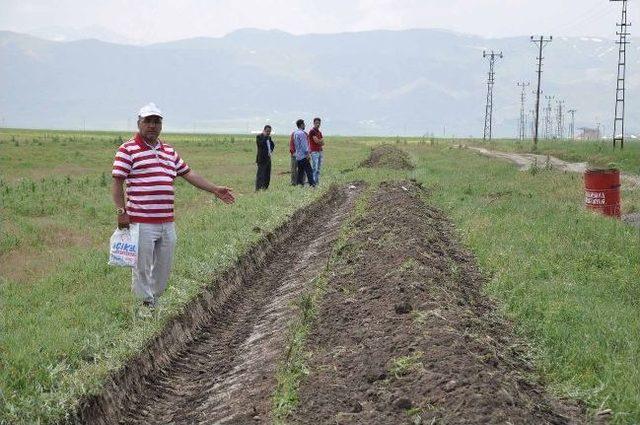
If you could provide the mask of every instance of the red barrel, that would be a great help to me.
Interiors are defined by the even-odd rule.
[[[620,173],[618,169],[589,169],[584,173],[585,189],[585,204],[587,208],[599,212],[604,215],[619,218],[621,217]]]

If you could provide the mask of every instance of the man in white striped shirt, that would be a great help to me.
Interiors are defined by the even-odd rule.
[[[212,184],[189,168],[172,147],[158,139],[162,129],[162,113],[155,104],[150,103],[140,109],[138,116],[138,133],[130,140],[122,144],[116,153],[112,171],[113,181],[112,194],[116,209],[118,228],[125,228],[137,225],[139,234],[137,266],[132,270],[132,288],[135,294],[142,299],[144,305],[154,308],[158,298],[165,291],[171,267],[176,240],[174,221],[174,188],[173,183],[176,177],[182,177],[195,187],[210,192],[227,204],[233,203],[235,199],[230,188]]]

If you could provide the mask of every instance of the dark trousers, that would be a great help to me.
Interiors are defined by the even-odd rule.
[[[304,185],[304,175],[306,174],[309,185],[316,187],[315,186],[315,182],[313,179],[313,173],[312,168],[310,162],[308,158],[305,158],[296,162],[298,167],[297,172],[297,185]]]
[[[263,189],[265,190],[268,189],[270,183],[271,165],[271,161],[270,159],[265,162],[259,163],[257,164],[256,183],[256,191]]]
[[[298,177],[298,168],[297,161],[295,155],[291,155],[291,185],[297,185]],[[304,172],[302,176],[303,178],[303,185],[306,179]]]

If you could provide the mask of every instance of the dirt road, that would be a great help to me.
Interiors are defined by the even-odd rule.
[[[547,163],[552,167],[561,171],[580,173],[584,173],[588,167],[588,163],[584,162],[578,163],[567,162],[552,156],[526,153],[521,154],[508,152],[495,151],[480,147],[466,146],[466,148],[477,152],[485,156],[495,158],[507,160],[516,164],[521,171],[527,171],[535,164],[539,167],[545,167]],[[640,187],[640,176],[622,172],[621,177],[622,181],[630,188],[636,188]]]

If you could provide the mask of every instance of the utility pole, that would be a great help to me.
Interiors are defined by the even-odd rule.
[[[619,45],[619,54],[617,80],[616,95],[615,114],[613,130],[613,146],[615,150],[618,141],[622,150],[624,146],[624,128],[625,106],[625,87],[626,65],[626,47],[630,42],[626,39],[630,34],[627,28],[632,25],[627,21],[627,0],[609,0],[615,2],[622,2],[622,13],[621,22],[615,25],[621,29],[615,33],[619,36],[619,41],[615,42]]]
[[[564,100],[558,100],[557,103],[557,114],[556,118],[557,122],[557,130],[556,132],[557,138],[561,140],[564,139],[565,120],[564,119],[563,107],[565,102]]]
[[[492,51],[488,55],[486,51],[483,51],[483,58],[489,58],[489,69],[487,86],[488,86],[486,102],[484,134],[483,141],[492,140],[492,122],[493,100],[493,88],[495,81],[495,75],[494,68],[496,60],[504,58],[502,52],[498,53]]]
[[[572,109],[568,110],[568,113],[571,114],[571,121],[569,129],[569,136],[571,140],[575,140],[575,113],[578,111],[575,109]]]
[[[521,108],[520,112],[519,133],[519,139],[523,141],[526,137],[526,119],[525,108],[526,92],[526,88],[531,84],[528,82],[523,82],[517,82],[517,86],[522,88],[521,95]]]
[[[540,106],[541,86],[542,66],[543,56],[543,48],[554,39],[551,35],[546,39],[543,35],[538,38],[531,36],[531,42],[535,43],[539,45],[539,53],[537,58],[538,62],[538,67],[537,71],[538,77],[537,87],[535,124],[534,141],[534,145],[537,146],[539,126],[539,116]]]
[[[545,111],[544,126],[545,130],[544,137],[545,139],[549,139],[553,138],[553,129],[551,116],[552,112],[552,102],[555,96],[548,96],[548,95],[544,97],[547,101],[547,107],[545,107]]]

